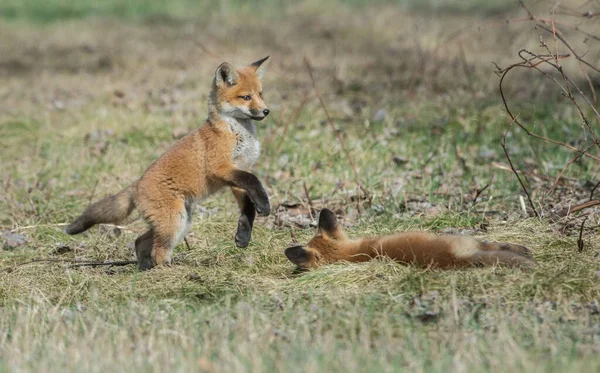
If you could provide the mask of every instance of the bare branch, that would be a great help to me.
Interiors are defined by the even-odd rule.
[[[370,200],[370,193],[362,186],[357,169],[356,165],[353,158],[347,148],[345,142],[343,138],[335,127],[335,125],[331,117],[316,83],[314,76],[312,67],[307,57],[304,58],[305,65],[310,77],[312,84],[314,90],[327,119],[328,124],[329,124],[341,147],[347,159],[354,174],[355,181],[360,190],[362,190],[366,197]]]

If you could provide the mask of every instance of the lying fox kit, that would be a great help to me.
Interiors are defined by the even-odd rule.
[[[262,120],[270,113],[264,101],[261,81],[269,56],[247,66],[237,69],[227,63],[221,64],[216,70],[208,105],[208,118],[204,124],[177,142],[147,169],[140,179],[121,192],[92,204],[71,224],[65,229],[67,234],[78,234],[99,223],[117,223],[125,219],[136,206],[149,225],[149,230],[136,239],[135,245],[139,269],[144,270],[156,265],[170,263],[173,248],[184,239],[190,227],[194,203],[226,186],[231,188],[241,210],[235,241],[238,247],[246,247],[250,240],[255,213],[265,216],[270,214],[269,198],[259,179],[249,171],[258,160],[259,144],[253,120]]]
[[[285,254],[290,261],[304,270],[339,261],[362,262],[370,260],[378,256],[387,256],[401,263],[446,269],[473,266],[492,266],[498,264],[506,265],[512,267],[521,267],[530,268],[536,265],[528,248],[520,245],[508,243],[492,243],[482,242],[470,237],[446,235],[437,235],[425,232],[406,232],[381,237],[363,238],[352,240],[346,236],[338,222],[334,213],[326,208],[320,211],[317,235],[310,240],[306,246],[296,246],[285,249]]]

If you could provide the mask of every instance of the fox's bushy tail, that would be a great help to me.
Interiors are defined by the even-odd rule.
[[[66,233],[72,235],[83,232],[97,224],[106,223],[116,224],[128,217],[135,207],[135,184],[120,192],[96,202],[87,207],[85,211],[73,222],[65,229]]]

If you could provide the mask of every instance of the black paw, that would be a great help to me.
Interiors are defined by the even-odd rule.
[[[150,269],[153,268],[154,265],[150,257],[146,258],[139,258],[138,261],[138,267],[139,271],[145,271]]]
[[[247,247],[251,238],[252,228],[252,222],[254,219],[254,206],[246,205],[253,210],[248,214],[242,214],[238,221],[237,231],[235,237],[235,242],[237,247],[242,248]]]
[[[244,248],[248,246],[251,236],[251,231],[245,231],[238,229],[238,230],[235,236],[235,243],[238,248]]]
[[[138,261],[138,269],[141,271],[145,271],[150,269],[155,266],[152,260],[150,250],[141,250],[136,253],[136,254]]]
[[[262,201],[258,203],[256,202],[254,203],[256,212],[257,212],[259,216],[268,216],[270,213],[270,204],[267,198],[265,201]]]

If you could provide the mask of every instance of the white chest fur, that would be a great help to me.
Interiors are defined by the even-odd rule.
[[[232,159],[234,164],[241,169],[251,169],[258,160],[260,152],[260,145],[256,133],[256,129],[253,120],[243,120],[232,118],[227,121],[229,124],[232,131],[236,136],[236,144],[232,153]]]

